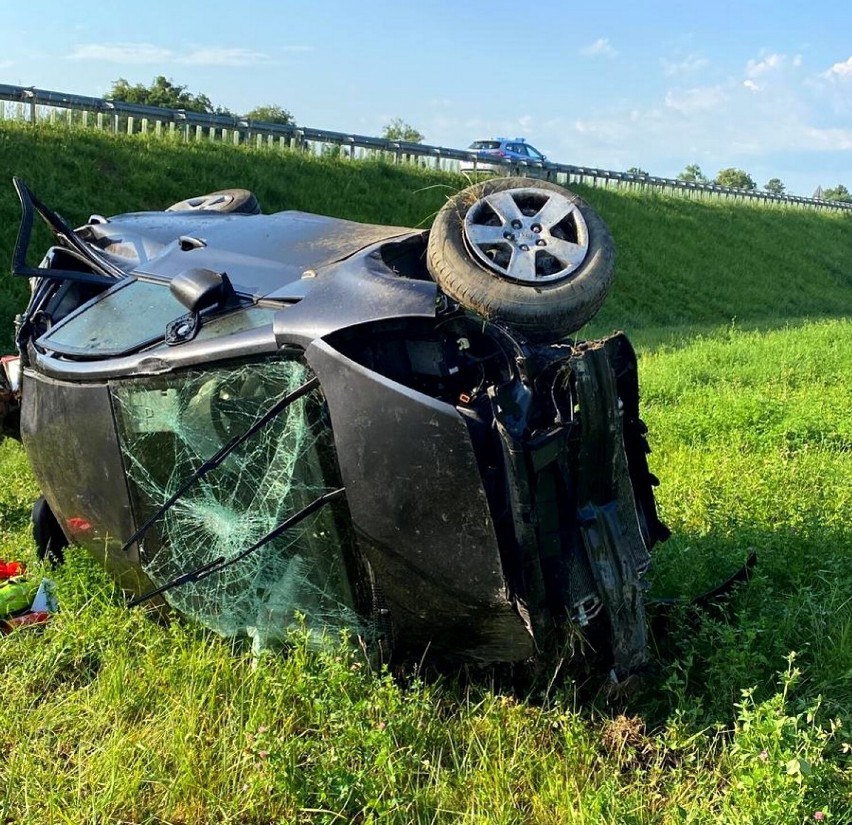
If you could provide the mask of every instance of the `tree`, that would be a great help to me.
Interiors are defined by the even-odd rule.
[[[776,177],[774,177],[767,182],[764,186],[764,190],[773,195],[782,195],[785,191],[786,187],[780,179]]]
[[[752,190],[756,189],[756,184],[749,174],[742,170],[734,168],[725,168],[718,172],[715,179],[715,183],[726,187],[747,190]]]
[[[836,187],[824,190],[823,193],[823,199],[827,201],[831,201],[852,202],[852,195],[847,188],[842,184],[838,184]]]
[[[246,113],[244,117],[250,120],[283,125],[292,124],[294,120],[290,112],[277,105],[261,105]]]
[[[698,164],[690,164],[685,167],[684,171],[677,175],[677,179],[682,181],[703,183],[707,183],[708,181],[707,177],[703,174]]]
[[[106,98],[131,103],[206,113],[214,113],[214,108],[209,98],[203,94],[193,94],[187,91],[187,87],[178,85],[163,75],[158,75],[148,87],[141,84],[131,85],[126,79],[120,78],[114,82]]]
[[[631,174],[644,177],[648,177],[648,172],[645,170],[635,166],[633,166],[626,170],[628,174]]]
[[[394,118],[390,123],[385,126],[382,133],[382,137],[388,140],[403,141],[413,143],[421,143],[424,139],[424,135],[415,128],[400,118]]]

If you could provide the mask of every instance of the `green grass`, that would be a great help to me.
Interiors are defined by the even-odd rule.
[[[678,610],[657,643],[658,672],[627,702],[597,693],[578,675],[529,695],[513,696],[488,671],[427,678],[413,667],[393,675],[369,670],[359,653],[334,644],[315,652],[295,633],[291,653],[253,659],[247,650],[180,621],[165,627],[125,607],[104,574],[82,553],[54,573],[62,610],[48,627],[0,638],[0,822],[329,822],[674,823],[781,823],[852,822],[852,404],[852,354],[850,225],[831,215],[638,198],[594,189],[585,193],[609,221],[620,248],[618,285],[594,326],[626,328],[639,348],[644,417],[649,425],[661,510],[675,535],[655,551],[652,595],[696,595],[739,567],[751,547],[760,559],[753,575],[721,608]],[[32,185],[49,201],[62,195],[68,217],[160,205],[192,192],[246,182],[278,209],[289,205],[392,223],[415,223],[435,211],[452,179],[374,164],[363,167],[304,158],[44,131],[29,137]],[[37,491],[18,444],[0,443],[0,557],[34,556],[27,516]],[[121,173],[121,184],[98,189],[106,159]],[[1,125],[0,140],[20,141],[29,133]],[[3,234],[11,206],[0,196]],[[88,146],[76,170],[72,149]],[[333,187],[351,187],[335,202]]]
[[[618,246],[616,281],[611,297],[595,320],[595,327],[625,326],[629,329],[691,325],[736,325],[752,327],[792,323],[806,318],[847,316],[852,308],[852,214],[844,214],[733,204],[727,201],[693,200],[591,189],[584,194],[607,220]]]

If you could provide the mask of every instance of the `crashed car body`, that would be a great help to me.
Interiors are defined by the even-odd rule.
[[[24,211],[12,272],[32,279],[32,297],[16,328],[20,360],[20,435],[46,502],[34,517],[41,550],[58,536],[90,549],[135,599],[164,603],[226,635],[248,634],[261,646],[283,639],[297,614],[317,634],[346,627],[387,652],[484,663],[550,659],[586,628],[622,677],[647,661],[643,579],[652,545],[668,535],[656,513],[632,347],[622,333],[598,342],[576,342],[567,337],[597,311],[611,283],[614,251],[606,225],[581,199],[556,185],[509,178],[472,186],[447,202],[430,231],[369,225],[298,212],[261,215],[253,197],[242,189],[184,202],[164,211],[95,217],[75,231],[16,180]],[[57,240],[37,268],[25,264],[35,214],[47,221]]]

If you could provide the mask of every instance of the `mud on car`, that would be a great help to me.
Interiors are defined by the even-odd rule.
[[[38,550],[58,560],[67,541],[86,547],[114,575],[131,600],[167,606],[226,635],[249,635],[259,647],[282,641],[299,613],[313,634],[348,628],[388,655],[483,663],[554,660],[579,633],[593,639],[619,679],[648,661],[644,579],[653,545],[669,535],[657,515],[639,401],[636,356],[624,333],[591,342],[570,337],[596,313],[611,286],[615,247],[603,219],[576,195],[551,183],[506,177],[467,188],[448,200],[429,231],[363,224],[300,212],[262,213],[252,193],[232,189],[178,203],[163,211],[101,216],[74,230],[18,180],[14,181],[24,209],[12,272],[31,279],[31,300],[16,322],[17,357],[5,362],[4,427],[20,437],[43,495],[33,513]],[[47,222],[56,240],[37,268],[26,264],[35,216]]]

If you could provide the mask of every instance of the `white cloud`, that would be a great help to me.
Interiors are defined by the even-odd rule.
[[[662,57],[660,61],[665,75],[670,77],[679,76],[695,72],[709,65],[709,61],[705,58],[695,55],[689,55],[684,58],[679,60],[670,60]]]
[[[809,127],[804,130],[806,135],[812,142],[812,148],[824,151],[846,151],[852,149],[852,129],[835,128],[823,129]]]
[[[87,44],[75,46],[69,56],[70,59],[142,65],[149,64],[180,64],[184,65],[244,67],[271,63],[271,59],[267,54],[246,48],[204,47],[195,47],[186,51],[177,51],[147,43],[117,43],[108,45],[100,44]],[[310,51],[310,47],[283,47],[283,51]]]
[[[822,79],[823,90],[815,89],[801,71],[796,71],[792,60],[766,57],[751,64],[758,76],[738,79],[735,75],[718,84],[673,87],[643,107],[627,100],[591,117],[587,115],[541,124],[541,131],[552,135],[553,157],[604,168],[623,169],[636,164],[656,174],[674,176],[687,163],[698,162],[709,176],[720,168],[732,166],[747,169],[757,181],[780,175],[791,191],[809,195],[814,186],[802,182],[801,160],[784,160],[802,154],[828,154],[852,151],[852,121],[849,117],[831,118],[823,98],[832,85],[838,93],[839,87]]]
[[[718,108],[726,99],[726,92],[720,85],[710,87],[698,87],[687,89],[677,89],[669,90],[665,96],[665,106],[687,116],[697,112],[712,110]]]
[[[758,57],[748,60],[744,68],[744,79],[741,86],[752,92],[771,92],[778,97],[799,97],[803,83],[808,83],[801,70],[803,59],[801,53],[791,57],[784,53],[770,53],[762,52]]]
[[[110,45],[92,44],[76,46],[68,57],[75,60],[93,60],[109,62],[136,64],[163,62],[169,61],[172,56],[170,50],[160,48],[150,44],[123,44],[119,43]]]
[[[4,69],[12,67],[14,64],[14,62],[10,60],[4,60],[0,61],[0,69]]]
[[[703,81],[704,74],[677,76],[659,91],[642,98],[624,97],[545,118],[535,116],[528,129],[519,122],[520,111],[512,121],[477,121],[459,133],[481,137],[498,134],[522,134],[555,161],[607,169],[626,169],[635,165],[659,175],[673,177],[689,163],[698,163],[710,177],[723,167],[745,168],[757,182],[780,176],[792,193],[809,195],[821,178],[824,185],[842,179],[852,147],[852,59],[831,65],[838,57],[831,56],[815,68],[810,52],[797,59],[796,52],[772,53],[768,50],[738,64],[729,72],[720,75],[721,65],[708,53],[709,63],[718,79]],[[680,53],[675,43],[666,53],[672,65],[687,64],[689,54],[700,54],[698,46]],[[660,77],[665,66],[660,60],[656,65]],[[438,127],[427,131],[431,135],[444,131]],[[819,171],[837,167],[841,172]]]
[[[847,81],[852,80],[852,55],[847,60],[833,64],[828,70],[824,72],[821,76],[829,80],[840,81]]]
[[[175,56],[175,63],[203,66],[251,66],[271,62],[266,54],[243,48],[223,48],[210,47],[197,49],[185,55]]]
[[[748,60],[746,67],[746,75],[752,78],[760,76],[779,69],[783,66],[786,61],[786,55],[774,53],[759,60]]]
[[[607,38],[600,38],[593,43],[581,49],[580,54],[589,57],[601,57],[614,58],[618,55],[618,51],[612,46]]]

